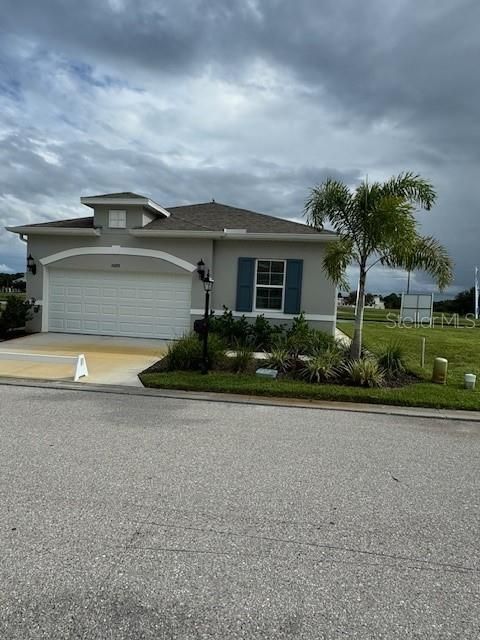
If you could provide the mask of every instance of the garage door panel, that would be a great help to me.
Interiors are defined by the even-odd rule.
[[[74,319],[66,318],[64,322],[64,328],[67,330],[73,330],[77,331],[81,329],[82,328],[82,324],[80,320],[76,319]]]
[[[191,275],[118,274],[119,273],[60,270],[51,269],[50,274],[48,327],[50,331],[142,337],[172,338],[182,336],[190,328],[191,284]]]

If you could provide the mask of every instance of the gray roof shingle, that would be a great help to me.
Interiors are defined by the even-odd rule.
[[[169,207],[170,218],[160,216],[141,229],[146,231],[151,230],[205,232],[222,232],[226,229],[246,229],[248,233],[301,234],[309,235],[332,234],[332,231],[319,231],[303,224],[272,216],[215,202]],[[22,225],[26,227],[94,228],[94,217],[86,217],[42,223]]]
[[[152,229],[178,230],[182,229],[196,231],[222,231],[226,229],[245,229],[250,233],[291,233],[318,234],[318,231],[306,225],[269,215],[214,202],[172,207],[167,208],[171,215],[169,218],[157,218],[145,227],[145,230]]]

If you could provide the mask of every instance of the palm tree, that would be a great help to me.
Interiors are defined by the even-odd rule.
[[[383,183],[375,182],[369,184],[366,179],[352,192],[344,182],[331,179],[312,189],[305,205],[305,214],[309,224],[319,229],[328,221],[339,236],[338,241],[328,245],[323,264],[326,272],[331,279],[340,286],[348,286],[346,279],[346,267],[354,262],[359,268],[359,295],[355,323],[355,329],[351,347],[351,358],[359,358],[361,354],[366,277],[371,268],[378,263],[389,267],[406,268],[410,270],[421,269],[432,275],[441,290],[450,284],[453,278],[453,265],[444,247],[432,237],[419,235],[415,214],[416,206],[429,211],[437,198],[434,188],[428,181],[410,172],[405,172]]]

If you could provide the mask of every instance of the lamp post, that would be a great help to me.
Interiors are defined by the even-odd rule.
[[[202,362],[201,374],[206,375],[208,372],[208,342],[209,324],[210,302],[210,294],[213,288],[214,281],[210,275],[210,271],[205,272],[205,263],[201,259],[197,264],[197,272],[201,281],[202,281],[205,293],[205,307],[203,324],[201,334],[203,343]]]

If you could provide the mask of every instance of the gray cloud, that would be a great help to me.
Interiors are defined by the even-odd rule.
[[[0,222],[7,224],[83,213],[77,201],[81,193],[132,188],[150,193],[164,204],[215,199],[289,217],[300,216],[307,190],[331,173],[354,184],[367,173],[379,179],[409,168],[433,179],[440,195],[437,208],[420,219],[426,232],[435,234],[448,246],[456,262],[457,286],[470,286],[472,265],[477,259],[476,237],[480,234],[475,191],[480,155],[480,130],[477,124],[480,86],[478,75],[480,6],[473,0],[455,2],[399,0],[393,2],[317,0],[250,0],[240,3],[226,3],[222,0],[178,0],[174,3],[151,0],[68,3],[58,0],[34,3],[23,0],[3,0],[0,9],[0,161],[3,169],[0,187]],[[20,263],[21,251],[0,232],[0,262]],[[379,273],[372,276],[372,288],[393,288],[396,282]],[[428,280],[418,274],[418,287],[428,286]]]

